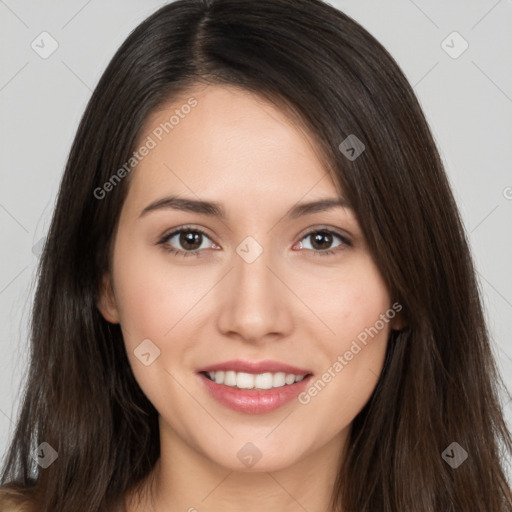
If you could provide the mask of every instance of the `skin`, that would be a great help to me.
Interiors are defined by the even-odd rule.
[[[338,189],[318,157],[311,138],[275,106],[249,92],[230,86],[198,86],[149,118],[139,140],[143,140],[192,95],[198,104],[139,164],[133,172],[114,241],[112,275],[105,274],[98,306],[107,321],[120,322],[130,363],[139,385],[159,412],[161,457],[144,487],[155,501],[138,503],[131,494],[126,496],[127,511],[186,511],[193,507],[199,511],[295,511],[326,512],[351,422],[372,394],[381,371],[390,329],[400,327],[397,315],[305,406],[295,399],[273,412],[256,415],[229,410],[209,395],[197,374],[199,367],[233,359],[256,361],[271,359],[309,369],[317,379],[349,348],[353,340],[392,306],[391,297],[368,249],[356,217],[350,208],[337,208],[286,221],[283,215],[296,203],[337,196]],[[223,203],[228,215],[226,220],[173,209],[161,209],[138,217],[147,204],[171,194]],[[158,241],[166,234],[186,224],[204,230],[208,235],[199,239],[201,255],[184,257],[170,253]],[[251,264],[238,255],[235,248],[249,235],[261,245],[263,253]],[[147,337],[160,349],[160,356],[146,367],[133,352]],[[349,246],[336,236],[319,246],[305,231],[315,227],[337,231],[351,242]],[[249,441],[261,452],[261,460],[247,468],[236,454]],[[177,236],[166,242],[168,248],[192,250]],[[335,253],[321,255],[328,248]]]

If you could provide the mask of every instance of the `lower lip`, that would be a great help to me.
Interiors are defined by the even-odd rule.
[[[302,380],[293,384],[267,390],[241,389],[216,383],[200,372],[199,376],[209,392],[215,399],[225,406],[233,410],[250,414],[260,414],[273,411],[288,403],[299,395],[307,386],[312,375],[307,376]]]

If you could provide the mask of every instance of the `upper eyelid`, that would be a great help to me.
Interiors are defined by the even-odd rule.
[[[349,234],[340,228],[329,227],[327,226],[314,226],[309,228],[301,235],[301,239],[313,233],[318,232],[326,231],[334,234],[338,236],[347,241],[351,241],[351,238]]]

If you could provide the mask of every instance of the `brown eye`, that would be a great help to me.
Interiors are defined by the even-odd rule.
[[[188,250],[197,250],[201,245],[203,235],[201,233],[190,231],[181,231],[178,238],[179,244],[183,247]]]
[[[301,239],[300,248],[305,249],[312,250],[314,254],[323,255],[333,254],[338,251],[342,250],[351,245],[350,241],[342,235],[331,230],[325,229],[318,229],[308,233]],[[336,242],[336,238],[341,242],[332,249],[332,244]],[[310,247],[303,243],[303,240],[310,240]]]
[[[158,243],[164,247],[168,251],[178,255],[189,256],[196,256],[204,249],[209,247],[202,247],[205,238],[210,240],[206,233],[197,228],[190,228],[182,227],[164,236]]]

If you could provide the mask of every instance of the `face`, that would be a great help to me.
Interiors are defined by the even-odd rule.
[[[297,206],[325,199],[340,200],[339,190],[317,156],[312,140],[277,108],[249,92],[228,86],[200,86],[149,118],[139,143],[150,147],[134,170],[114,241],[112,274],[105,276],[99,307],[106,320],[120,323],[130,363],[137,382],[160,414],[161,433],[176,445],[185,446],[212,463],[231,469],[250,471],[278,470],[311,458],[327,446],[342,446],[352,421],[370,397],[381,371],[390,329],[396,327],[397,317],[388,290],[368,249],[353,211],[342,203],[326,209],[297,210]],[[210,207],[194,208],[192,201],[216,202],[219,212]]]

